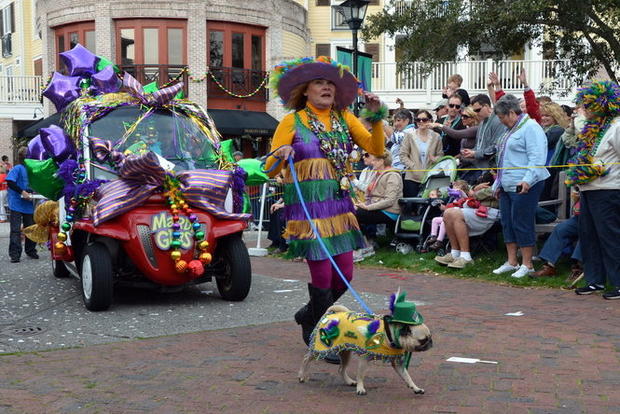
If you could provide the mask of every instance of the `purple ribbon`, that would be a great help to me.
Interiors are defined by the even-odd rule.
[[[173,85],[156,91],[151,94],[145,94],[143,85],[128,73],[125,72],[123,79],[123,86],[129,89],[130,94],[140,100],[141,103],[148,106],[163,106],[171,101],[183,87],[183,82],[179,82]]]
[[[118,166],[119,179],[108,182],[99,187],[96,194],[98,201],[93,213],[94,224],[97,225],[129,211],[142,204],[152,195],[163,191],[166,174],[171,174],[160,166],[157,156],[151,152],[138,156],[132,156],[126,157],[121,153],[111,150],[112,144],[99,138],[91,137],[91,148],[96,159],[103,161],[111,161]],[[252,215],[244,214],[230,213],[224,210],[224,203],[233,178],[232,171],[222,170],[195,170],[179,173],[176,177],[180,183],[179,189],[185,200],[192,206],[206,211],[219,219],[232,220],[248,220]]]

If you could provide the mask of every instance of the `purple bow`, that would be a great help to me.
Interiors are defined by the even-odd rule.
[[[123,86],[129,89],[129,93],[141,101],[144,105],[151,106],[163,106],[171,101],[183,87],[183,82],[179,82],[171,86],[157,90],[151,94],[145,93],[143,85],[128,73],[125,72],[123,79]]]
[[[157,156],[151,152],[138,156],[132,156],[126,157],[122,154],[111,150],[111,143],[100,138],[90,137],[91,148],[95,157],[101,161],[113,161],[118,167],[119,179],[105,183],[98,188],[96,196],[99,200],[93,212],[94,224],[97,225],[129,211],[142,204],[152,195],[162,191],[166,175],[170,173],[160,166]],[[232,179],[232,171],[222,170],[194,170],[180,173],[176,177],[180,182],[180,190],[185,200],[191,205],[206,211],[219,219],[236,220],[248,220],[252,215],[244,214],[230,213],[224,210],[224,204]]]

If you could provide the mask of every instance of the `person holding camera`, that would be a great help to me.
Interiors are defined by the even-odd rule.
[[[544,186],[544,182],[550,175],[546,168],[547,138],[541,126],[521,110],[519,99],[508,93],[497,102],[494,111],[498,118],[508,129],[497,142],[498,173],[492,189],[499,193],[501,222],[508,256],[508,260],[492,273],[499,274],[512,272],[511,277],[521,278],[534,272],[532,257],[536,240],[535,225],[535,214],[537,205]],[[519,266],[517,258],[517,249],[521,249],[523,263]]]
[[[461,154],[463,158],[472,159],[472,168],[477,168],[477,170],[470,170],[462,174],[460,178],[466,180],[470,185],[474,185],[481,174],[491,166],[496,152],[496,144],[499,138],[506,132],[506,128],[494,113],[491,104],[490,98],[484,94],[479,94],[472,99],[471,104],[472,109],[477,115],[480,122],[476,135],[476,143],[474,149],[462,149]]]

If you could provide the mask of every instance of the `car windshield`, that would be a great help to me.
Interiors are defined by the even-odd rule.
[[[210,168],[218,168],[217,157],[213,144],[193,119],[182,114],[165,109],[159,109],[155,110],[145,117],[148,108],[133,106],[124,106],[116,109],[90,124],[88,132],[90,136],[106,139],[112,142],[115,149],[128,155],[133,154],[139,155],[146,152],[151,151],[174,164],[174,170],[178,172],[186,170]]]

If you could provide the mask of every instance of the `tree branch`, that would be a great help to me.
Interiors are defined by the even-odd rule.
[[[619,82],[609,62],[605,57],[599,47],[597,43],[594,41],[589,33],[584,33],[584,36],[592,48],[593,53],[597,56],[599,61],[603,66],[607,72],[609,77],[615,82]]]

